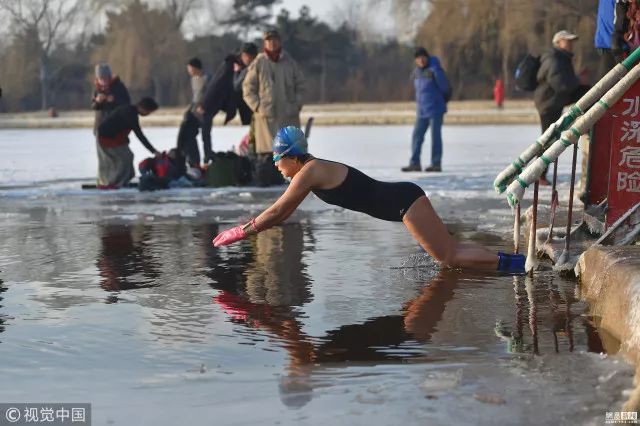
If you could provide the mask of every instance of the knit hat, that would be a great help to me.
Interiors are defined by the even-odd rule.
[[[241,53],[246,53],[252,56],[256,56],[258,54],[258,50],[257,46],[253,43],[249,42],[243,44],[241,49]]]
[[[96,78],[109,79],[112,75],[111,70],[108,64],[104,63],[100,63],[102,64],[97,64],[95,67],[95,74]]]
[[[202,67],[202,63],[200,59],[196,57],[192,57],[194,58],[190,58],[187,64],[194,68],[201,70],[203,66]]]
[[[414,51],[414,56],[415,58],[422,57],[429,57],[429,54],[427,50],[423,47],[417,47]]]

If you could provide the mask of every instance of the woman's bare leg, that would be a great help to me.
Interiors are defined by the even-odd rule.
[[[498,258],[497,254],[475,243],[458,243],[448,232],[444,224],[433,208],[430,202],[426,196],[422,196],[413,203],[403,217],[403,221],[411,234],[426,251],[439,262],[451,267],[463,267],[479,269],[497,269],[498,263]]]

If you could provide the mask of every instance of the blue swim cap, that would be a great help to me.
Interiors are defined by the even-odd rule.
[[[308,144],[305,136],[303,132],[300,128],[293,126],[289,126],[283,128],[278,131],[273,141],[273,152],[274,162],[280,160],[285,155],[303,155],[308,153]]]

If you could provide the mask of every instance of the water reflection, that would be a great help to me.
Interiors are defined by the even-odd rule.
[[[150,252],[149,240],[150,236],[150,227],[142,225],[107,225],[99,225],[101,248],[96,261],[96,265],[99,271],[100,281],[100,286],[107,291],[115,291],[154,286],[155,281],[161,276],[158,265]]]
[[[139,307],[143,320],[138,323],[138,330],[152,337],[152,341],[162,344],[165,348],[178,346],[184,343],[202,343],[210,340],[210,332],[205,328],[211,323],[213,312],[201,308],[209,296],[202,293],[204,288],[199,286],[198,275],[203,273],[197,269],[204,255],[200,247],[198,230],[189,225],[178,223],[153,224],[140,224],[129,225],[117,224],[104,224],[99,226],[100,246],[95,263],[100,277],[100,287],[109,292],[107,303],[114,303],[122,300],[133,301]]]
[[[316,380],[311,377],[321,375],[322,369],[329,368],[345,367],[358,363],[369,365],[381,363],[398,363],[413,358],[427,359],[424,344],[429,341],[444,313],[447,303],[453,298],[460,274],[455,271],[441,271],[431,282],[427,283],[419,294],[405,305],[402,315],[392,315],[370,318],[362,323],[343,325],[318,337],[309,336],[303,330],[303,326],[295,311],[289,306],[273,306],[265,302],[250,301],[251,293],[246,298],[223,290],[214,300],[227,314],[232,321],[253,329],[258,329],[276,339],[287,352],[289,359],[282,376],[279,387],[281,399],[286,406],[297,407],[304,405],[311,399],[313,386],[322,386],[322,380]],[[277,286],[279,282],[274,280],[271,285]]]
[[[573,352],[575,347],[574,322],[576,318],[582,318],[588,351],[601,352],[602,348],[596,328],[591,325],[588,319],[582,317],[581,313],[572,312],[572,306],[578,302],[572,291],[574,283],[565,283],[562,279],[553,275],[547,276],[541,274],[535,277],[525,276],[513,276],[513,283],[515,302],[515,317],[511,328],[504,319],[497,321],[495,331],[496,335],[506,342],[506,349],[508,353],[532,353],[538,355],[552,349],[555,354],[564,351]],[[529,338],[525,337],[524,329],[525,320],[528,326]],[[557,285],[558,280],[566,285]],[[543,336],[539,331],[542,327]],[[545,333],[550,332],[550,337]]]
[[[296,224],[272,228],[258,234],[252,241],[254,259],[249,265],[245,273],[246,281],[246,290],[249,300],[253,302],[263,302],[271,305],[300,306],[311,301],[310,284],[309,279],[305,272],[306,268],[302,261],[302,256],[304,243],[302,226]]]
[[[235,295],[241,296],[241,299],[254,304],[264,304],[268,306],[298,307],[311,301],[310,280],[306,273],[306,265],[303,261],[304,248],[313,250],[313,245],[305,247],[305,233],[301,224],[289,224],[264,231],[244,243],[250,246],[230,250],[213,248],[210,243],[210,236],[216,234],[217,229],[209,231],[207,260],[210,268],[206,275],[215,281],[211,287],[225,291],[221,295],[223,300]]]
[[[1,304],[4,298],[2,294],[3,293],[7,291],[8,289],[5,285],[3,280],[1,278],[0,281],[0,302]],[[6,320],[4,315],[0,310],[0,333],[4,332],[5,330],[5,326]],[[4,305],[0,304],[0,308],[4,307],[2,306]]]

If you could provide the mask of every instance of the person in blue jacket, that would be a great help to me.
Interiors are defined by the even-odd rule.
[[[446,105],[450,87],[447,78],[438,58],[429,54],[425,48],[420,47],[415,50],[415,59],[416,67],[412,73],[412,77],[414,81],[417,111],[417,115],[412,137],[411,159],[408,166],[400,169],[405,172],[421,170],[421,151],[426,131],[431,127],[432,146],[431,153],[431,164],[424,170],[430,172],[441,172],[442,142],[441,129],[444,115],[448,109]]]
[[[615,28],[615,18],[616,0],[599,0],[598,7],[595,37],[594,38],[594,45],[598,52],[600,57],[598,73],[600,79],[612,68],[616,65],[618,61],[616,57],[623,50],[619,39],[616,35]]]

